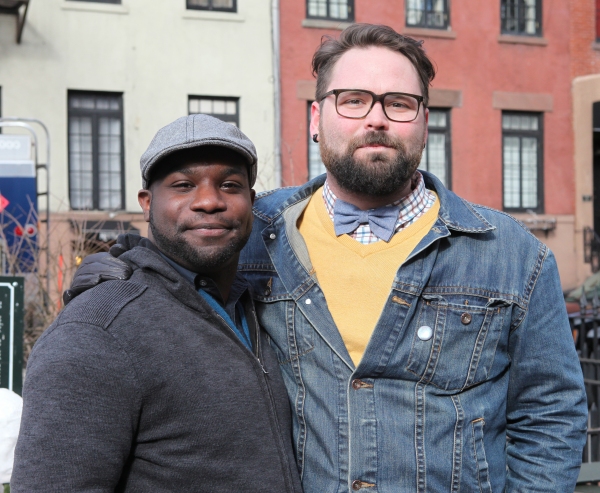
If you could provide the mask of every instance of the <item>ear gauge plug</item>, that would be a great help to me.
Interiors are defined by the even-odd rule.
[[[314,143],[318,143],[319,142],[318,138],[318,134],[313,134],[312,139]]]

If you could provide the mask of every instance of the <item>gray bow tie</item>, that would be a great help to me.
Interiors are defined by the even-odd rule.
[[[334,228],[337,236],[354,232],[360,224],[364,224],[368,223],[372,232],[379,238],[389,243],[394,233],[399,214],[399,206],[385,206],[367,210],[362,210],[351,204],[337,198],[334,208]]]

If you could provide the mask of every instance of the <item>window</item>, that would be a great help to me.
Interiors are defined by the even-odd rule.
[[[68,91],[68,120],[69,131],[68,135],[69,157],[69,193],[71,208],[78,210],[84,209],[113,210],[123,209],[124,205],[123,109],[122,104],[122,95],[111,93],[94,93],[75,91]]]
[[[541,0],[501,0],[501,29],[503,34],[515,35],[542,36],[541,23]]]
[[[427,144],[424,150],[419,168],[432,173],[449,189],[451,185],[451,175],[450,171],[451,157],[450,116],[450,109],[438,109],[430,108],[429,112],[428,135]]]
[[[321,159],[320,153],[319,144],[314,142],[311,135],[309,130],[308,134],[308,179],[310,180],[326,172],[326,169]],[[311,114],[311,108],[312,102],[308,102],[308,130],[310,128]]]
[[[346,21],[352,22],[354,20],[353,5],[353,0],[307,0],[307,18],[313,18]]]
[[[449,24],[448,0],[407,0],[406,5],[406,22],[407,26],[440,29],[447,29]]]
[[[543,197],[542,156],[543,142],[542,115],[537,113],[511,112],[502,112],[503,161],[503,206],[506,211],[526,211],[543,212]]]
[[[239,98],[212,97],[210,96],[189,96],[188,103],[188,113],[191,114],[201,113],[210,115],[223,121],[229,122],[239,127],[239,113],[238,106]]]
[[[186,9],[206,10],[217,11],[236,12],[237,10],[236,0],[186,0]]]

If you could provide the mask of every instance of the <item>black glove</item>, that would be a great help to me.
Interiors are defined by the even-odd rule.
[[[65,306],[78,295],[87,290],[96,286],[104,281],[111,280],[124,280],[129,279],[133,271],[129,265],[108,253],[103,252],[90,255],[85,258],[75,273],[71,286],[63,294],[63,301]]]

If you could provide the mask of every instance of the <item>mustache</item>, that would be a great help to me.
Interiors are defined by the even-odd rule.
[[[176,228],[177,232],[183,232],[187,230],[194,229],[203,226],[216,226],[227,229],[239,229],[242,222],[224,218],[217,214],[211,214],[199,213],[194,217],[186,220],[178,224]]]
[[[401,140],[393,137],[387,133],[383,132],[370,132],[362,136],[353,138],[349,143],[348,148],[349,152],[352,153],[357,149],[364,146],[375,145],[379,145],[395,149],[405,151],[405,146]]]

